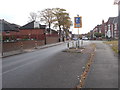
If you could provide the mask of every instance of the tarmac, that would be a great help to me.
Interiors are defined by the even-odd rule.
[[[96,45],[95,56],[92,64],[90,68],[90,70],[87,77],[85,81],[84,88],[118,88],[118,57],[112,50],[109,46],[105,44],[101,41],[96,41],[94,42]],[[38,50],[41,49],[54,46],[59,45],[65,42],[61,42],[59,43],[51,44],[37,47],[37,49],[29,49],[21,51],[15,51],[11,52],[3,53],[3,57],[11,56],[12,55],[24,53],[34,51],[38,49]]]
[[[110,47],[102,42],[97,42],[96,45],[96,53],[94,59],[94,61],[92,65],[89,74],[88,72],[88,77],[86,79],[85,83],[84,88],[118,88],[118,58],[116,54],[114,53]]]

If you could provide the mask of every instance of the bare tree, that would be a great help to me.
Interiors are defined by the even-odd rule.
[[[50,31],[51,29],[51,25],[54,21],[54,15],[52,9],[48,8],[43,10],[40,12],[40,21],[41,21],[48,25]]]
[[[36,21],[37,17],[37,13],[33,12],[31,12],[29,17],[30,21]]]

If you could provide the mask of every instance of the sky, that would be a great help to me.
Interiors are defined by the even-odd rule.
[[[68,13],[69,13],[71,18],[74,24],[74,17],[76,17],[78,13],[80,17],[81,15],[82,17],[82,28],[79,29],[79,33],[86,33],[93,29],[95,26],[102,23],[102,20],[107,21],[109,17],[114,17],[118,16],[118,6],[116,5],[112,5],[114,4],[114,0],[1,0],[0,11],[0,19],[4,19],[9,22],[12,23],[14,23],[22,26],[23,25],[27,24],[29,20],[29,16],[30,12],[37,12],[47,8],[62,8],[66,9]],[[75,29],[73,25],[70,29],[73,33],[73,34],[77,34],[78,33],[78,29]]]

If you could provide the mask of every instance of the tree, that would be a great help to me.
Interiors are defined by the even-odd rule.
[[[71,20],[69,16],[69,12],[68,14],[65,9],[59,8],[53,8],[53,13],[55,17],[54,22],[55,20],[55,26],[57,27],[58,25],[59,29],[59,35],[61,38],[61,33],[62,27],[63,29],[66,33],[67,36],[68,30],[69,29],[71,24],[72,24]]]
[[[87,33],[87,38],[89,38],[90,40],[91,34],[90,36],[90,32]]]
[[[94,34],[96,37],[101,37],[101,34],[97,32]]]
[[[64,22],[63,25],[63,30],[65,31],[66,35],[66,37],[69,36],[69,31],[71,24],[72,26],[72,22],[70,18],[71,17],[65,17],[63,21]]]
[[[54,21],[54,15],[52,9],[48,8],[43,10],[40,12],[40,21],[41,21],[48,25],[49,27],[49,31],[51,29],[51,25]]]
[[[37,17],[37,13],[33,12],[31,12],[29,18],[31,23],[31,21],[36,21]]]
[[[105,35],[106,34],[96,32],[94,35],[97,37],[104,37]]]

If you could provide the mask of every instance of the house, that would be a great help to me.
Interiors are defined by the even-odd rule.
[[[118,39],[119,34],[118,36],[119,32],[118,31],[118,17],[109,17],[108,21],[107,22],[107,29],[106,36],[113,39]]]
[[[114,26],[113,22],[115,18],[116,17],[109,17],[108,21],[107,22],[108,29],[107,32],[107,37],[110,38],[114,38]]]
[[[46,25],[41,25],[37,22],[35,21],[31,21],[33,22],[30,22],[27,24],[21,27],[20,28],[20,37],[18,38],[22,39],[26,39],[33,40],[33,39],[40,40],[44,40],[45,36],[45,33]]]
[[[8,22],[4,20],[0,20],[1,24],[0,22],[1,25],[0,26],[2,29],[3,41],[12,41],[23,40],[27,39],[28,40],[35,40],[33,39],[40,40],[44,40],[45,36],[45,33],[46,25],[41,25],[37,22],[34,21],[30,22],[27,24],[21,27],[21,26],[14,24]]]
[[[15,37],[16,39],[18,35],[19,37],[19,30],[20,26],[16,24],[10,23],[6,21],[4,19],[0,20],[1,24],[0,22],[1,26],[0,24],[1,27],[0,27],[2,30],[2,34],[4,42],[6,39],[7,41],[10,40],[8,41],[15,40]]]
[[[91,39],[93,39],[97,38],[95,34],[97,33],[101,34],[101,36],[100,34],[101,38],[105,38],[118,39],[118,35],[119,37],[118,32],[119,34],[118,29],[118,17],[109,17],[108,21],[106,22],[105,23],[103,19],[102,22],[102,24],[98,25],[92,30],[90,32]]]
[[[114,39],[118,39],[119,34],[118,27],[118,17],[115,17],[113,22],[114,26]]]

